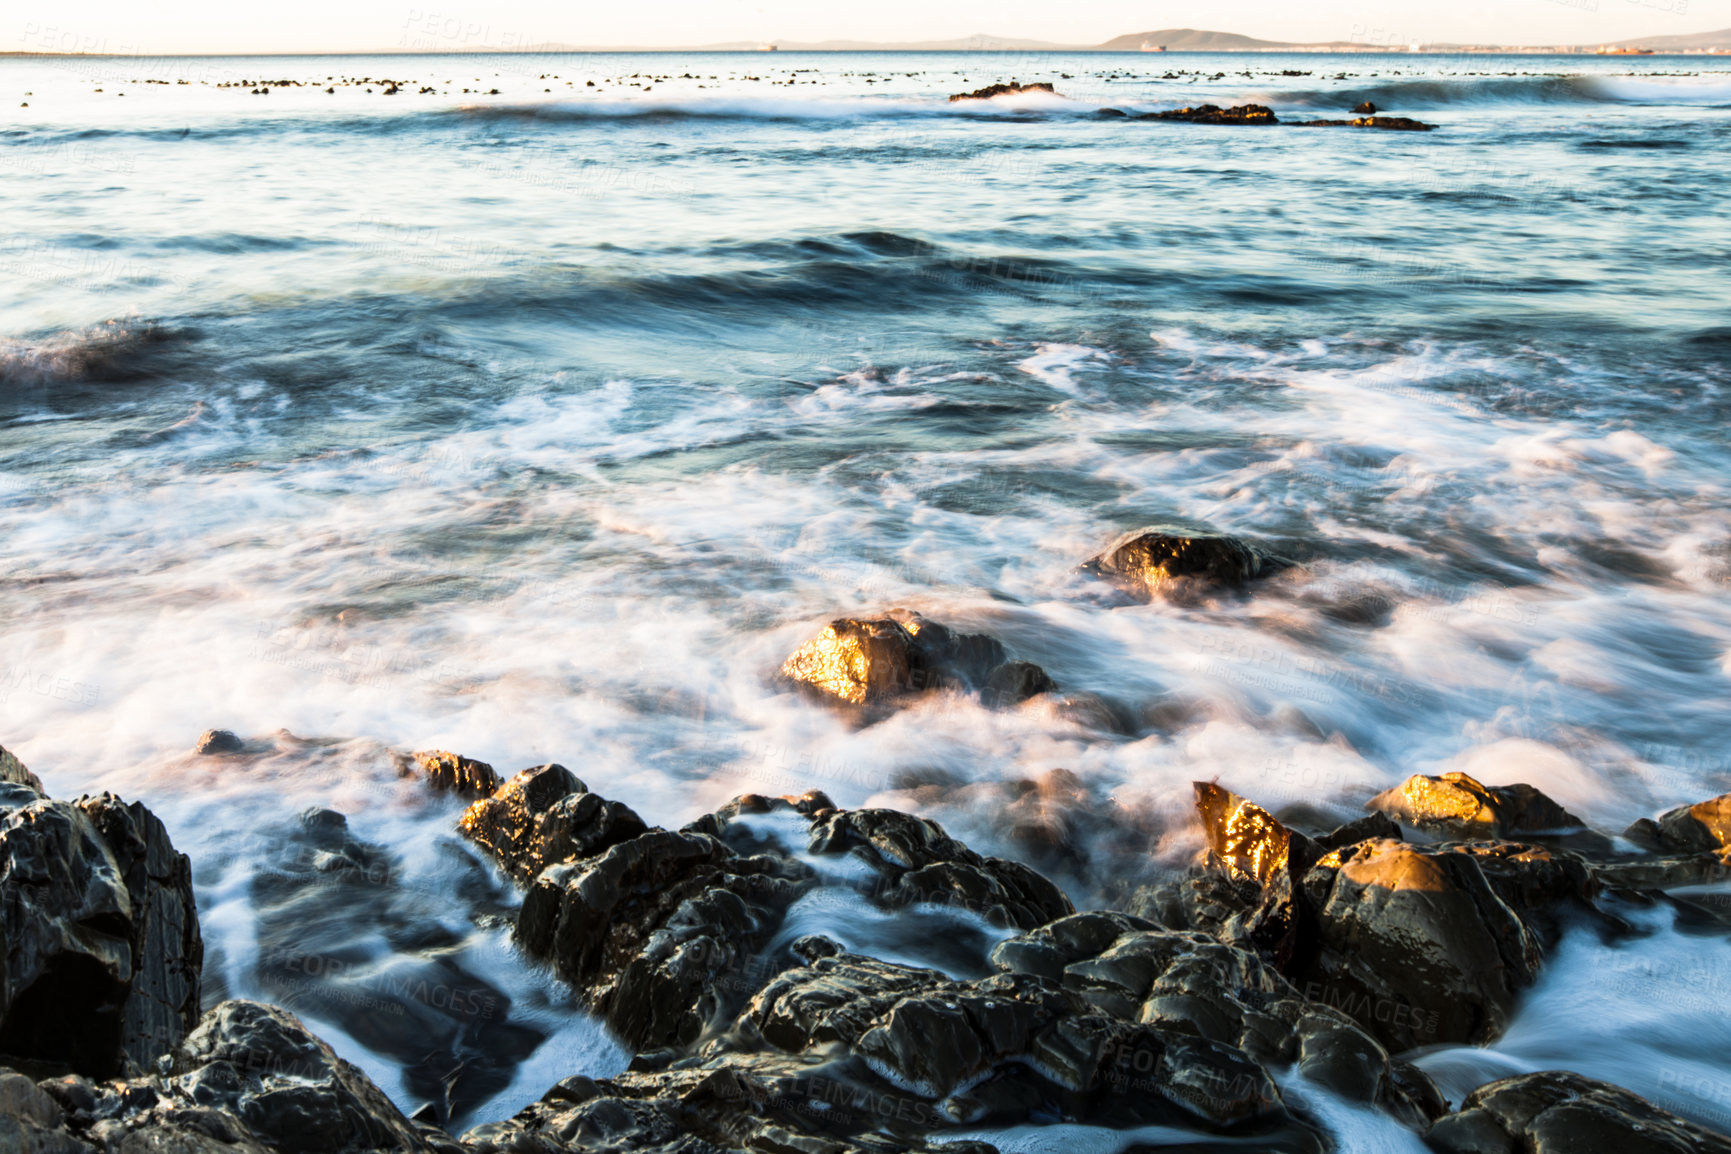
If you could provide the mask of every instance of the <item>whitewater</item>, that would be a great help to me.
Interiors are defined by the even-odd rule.
[[[0,58],[0,542],[0,737],[59,797],[106,790],[149,804],[192,859],[215,993],[261,997],[258,831],[311,805],[341,811],[356,835],[397,855],[396,876],[533,1037],[466,1122],[506,1118],[567,1073],[618,1074],[631,1056],[512,943],[507,925],[450,899],[476,877],[448,851],[461,806],[401,776],[403,751],[451,748],[510,772],[554,760],[669,828],[744,794],[824,790],[842,806],[887,805],[932,817],[985,853],[1026,858],[1001,821],[1021,782],[1067,770],[1097,835],[1087,861],[1041,862],[1078,903],[1195,855],[1191,782],[1212,780],[1271,809],[1342,821],[1413,772],[1531,783],[1601,830],[1731,790],[1731,468],[1724,161],[1731,141],[1731,62],[1705,57],[753,53],[217,58]],[[1571,936],[1502,1040],[1420,1056],[1452,1098],[1514,1071],[1577,1068],[1717,1129],[1731,1116],[1727,1002],[1697,994],[1731,972],[1731,945],[1655,919],[1622,944]],[[783,659],[833,618],[900,607],[999,638],[1091,708],[1038,699],[1011,711],[937,694],[868,726],[815,705],[774,677]],[[1076,571],[1123,531],[1167,523],[1252,537],[1300,563],[1298,573],[1252,598],[1126,606]],[[1001,931],[960,910],[908,916],[820,901],[794,907],[789,925],[960,976]],[[1101,117],[1201,104],[1268,104],[1283,120],[1346,115],[1362,101],[1436,126],[1430,133],[1204,126]],[[298,1009],[410,1111],[418,1091],[338,1001]],[[1422,1149],[1416,1137],[1299,1086],[1348,1149]],[[190,754],[205,728],[228,728],[272,751],[242,774]],[[1124,1136],[1033,1128],[1001,1149],[1120,1149]],[[1012,78],[1056,91],[965,103],[947,97]],[[512,902],[496,876],[481,905]]]

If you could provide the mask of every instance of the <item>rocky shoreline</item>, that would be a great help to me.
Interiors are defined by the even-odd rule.
[[[283,1007],[225,998],[207,981],[189,863],[146,807],[109,796],[55,800],[17,759],[0,749],[0,1149],[8,1152],[437,1151],[443,1154],[553,1154],[560,1151],[989,1154],[991,1131],[1066,1122],[1307,1154],[1338,1149],[1310,1091],[1380,1114],[1443,1154],[1731,1151],[1731,1142],[1617,1087],[1558,1070],[1502,1079],[1451,1103],[1407,1056],[1422,1047],[1496,1040],[1567,929],[1584,926],[1610,940],[1639,934],[1636,913],[1662,907],[1703,932],[1731,932],[1720,912],[1670,891],[1729,876],[1731,795],[1682,807],[1609,837],[1526,784],[1486,785],[1462,773],[1415,777],[1366,801],[1366,816],[1334,829],[1308,828],[1211,783],[1196,783],[1194,820],[1206,848],[1183,874],[1124,890],[1104,908],[1077,910],[1062,887],[1026,864],[979,854],[930,820],[891,809],[839,809],[827,795],[744,796],[676,830],[656,826],[555,763],[503,776],[475,758],[438,750],[401,758],[401,772],[469,803],[456,829],[476,868],[454,899],[499,924],[634,1055],[624,1073],[598,1080],[573,1070],[511,1119],[463,1128],[464,1114],[502,1088],[542,1037],[507,1014],[507,995],[439,946],[439,927],[393,886],[388,854],[353,837],[340,813],[313,809],[285,828],[252,882],[262,986],[345,1025],[344,940],[356,924],[422,951],[405,980],[466,992],[394,1017],[357,1016],[350,1036],[396,1062],[423,1106],[412,1118]],[[836,622],[786,661],[781,676],[867,725],[919,692],[976,692],[1005,707],[1062,689],[995,640],[895,611]],[[1238,590],[1293,564],[1258,546],[1208,535],[1147,530],[1083,566],[1118,595],[1143,598]],[[896,918],[949,917],[919,964],[809,930],[823,908]],[[250,743],[218,730],[199,738],[198,756],[244,761]],[[1044,831],[1054,845],[1078,835],[1060,823]]]

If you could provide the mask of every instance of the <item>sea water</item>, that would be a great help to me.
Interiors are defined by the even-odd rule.
[[[215,989],[259,997],[251,847],[306,807],[333,808],[397,863],[392,873],[547,1041],[470,1121],[508,1115],[567,1072],[614,1073],[627,1057],[488,921],[449,896],[455,802],[399,776],[400,751],[447,747],[509,771],[552,760],[668,827],[745,792],[804,792],[924,812],[986,853],[1028,855],[998,818],[1020,781],[1067,769],[1104,849],[1060,875],[1077,901],[1192,854],[1190,782],[1211,779],[1270,807],[1343,818],[1410,773],[1460,769],[1492,784],[1529,781],[1602,830],[1731,789],[1731,549],[1725,159],[1731,140],[1731,62],[1705,57],[761,53],[0,59],[0,537],[5,550],[0,738],[60,796],[107,789],[151,805],[195,863]],[[941,693],[863,727],[776,682],[780,660],[834,617],[898,607],[989,634],[1108,708],[1086,715],[1039,700],[1009,711]],[[1686,1038],[1727,1031],[1722,998],[1675,1022],[1587,979],[1602,947],[1570,939],[1517,1026],[1489,1057],[1429,1057],[1452,1091],[1540,1063],[1617,1076],[1603,1055],[1638,1045],[1673,1055],[1635,1088],[1709,1121],[1723,1078]],[[1251,597],[1128,606],[1075,571],[1120,532],[1153,523],[1211,528],[1259,540],[1303,566]],[[1283,121],[1342,117],[1364,99],[1433,133],[1192,125],[1099,117],[1201,104],[1267,103]],[[920,937],[839,900],[802,905],[798,921],[904,957]],[[1726,974],[1727,945],[1656,926],[1625,956]],[[412,1110],[417,1101],[329,1008],[315,1023]],[[232,761],[187,752],[207,726],[236,730],[261,753]],[[947,96],[1012,78],[1056,91],[956,103]],[[979,958],[922,959],[962,975]]]

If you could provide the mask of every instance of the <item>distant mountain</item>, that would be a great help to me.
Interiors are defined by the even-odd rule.
[[[1660,51],[1702,51],[1710,49],[1731,50],[1731,29],[1724,29],[1719,31],[1624,40],[1615,42],[1626,46],[1648,48]]]
[[[873,42],[850,40],[802,41],[780,40],[769,42],[736,41],[679,48],[655,47],[590,47],[561,43],[545,43],[512,50],[478,49],[473,51],[500,53],[507,51],[546,53],[613,52],[744,52],[771,48],[791,52],[886,52],[919,51],[967,52],[1092,51],[1139,51],[1144,45],[1173,52],[1248,52],[1334,50],[1365,52],[1405,51],[1403,45],[1375,45],[1352,41],[1298,42],[1269,41],[1233,33],[1180,28],[1121,35],[1098,45],[1068,45],[1038,40],[981,34],[957,39],[903,42]],[[1731,28],[1722,31],[1624,40],[1615,43],[1660,51],[1731,50]],[[1493,45],[1427,44],[1430,51],[1498,52],[1506,50]],[[1582,45],[1575,51],[1591,52],[1599,45]]]
[[[1290,43],[1267,41],[1237,34],[1187,29],[1167,29],[1119,36],[1097,46],[1098,50],[1121,51],[1136,51],[1145,44],[1156,47],[1163,46],[1170,51],[1218,51],[1222,52],[1275,50],[1293,47]]]

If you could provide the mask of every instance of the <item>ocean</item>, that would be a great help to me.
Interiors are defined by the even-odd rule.
[[[402,777],[392,751],[452,749],[510,771],[552,760],[670,829],[744,792],[804,792],[922,812],[983,852],[1024,856],[1000,818],[1018,783],[1067,769],[1100,826],[1099,849],[1060,878],[1078,903],[1195,853],[1190,783],[1213,780],[1264,805],[1346,818],[1408,774],[1462,770],[1489,784],[1532,783],[1601,830],[1731,790],[1731,396],[1725,161],[1731,146],[1731,60],[1711,57],[753,53],[214,58],[0,57],[0,539],[5,545],[0,737],[59,797],[108,790],[149,804],[194,861],[213,990],[294,1001],[262,982],[254,880],[270,829],[310,805],[344,812],[355,835],[396,855],[396,874],[536,1035],[466,1121],[505,1118],[567,1073],[614,1074],[630,1059],[489,921],[453,901],[452,826],[463,806]],[[1565,1067],[1612,1080],[1711,1127],[1731,1119],[1729,945],[1680,933],[1661,917],[1621,945],[1570,936],[1502,1041],[1422,1058],[1453,1096],[1506,1072]],[[895,607],[989,634],[1102,707],[1086,717],[1040,698],[1011,711],[940,693],[864,726],[778,683],[780,661],[834,617]],[[1301,565],[1250,596],[1126,606],[1075,570],[1122,532],[1159,523],[1217,530],[1259,541]],[[1345,116],[1365,100],[1432,133],[1146,122],[1097,114],[1260,102],[1286,121]],[[408,1110],[419,1100],[395,1057],[360,1040],[361,1000],[299,1008]],[[1418,1149],[1416,1137],[1342,1105],[1325,1111],[1352,1150]],[[275,751],[242,771],[188,754],[204,728],[228,728]],[[1056,89],[981,102],[946,98],[1011,78]],[[896,931],[854,910],[834,932],[888,941]],[[407,946],[380,938],[356,955],[380,966]]]

